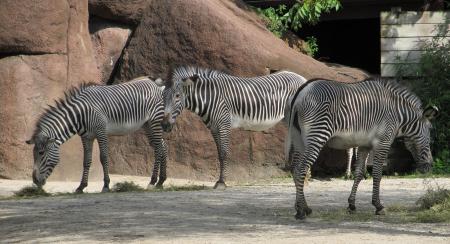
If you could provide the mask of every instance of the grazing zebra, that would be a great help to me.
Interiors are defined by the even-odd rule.
[[[431,168],[432,158],[430,147],[430,120],[438,114],[437,107],[431,107],[423,110],[420,100],[412,93],[394,81],[370,80],[349,84],[347,84],[326,80],[313,80],[307,83],[299,89],[291,105],[291,110],[287,111],[286,118],[289,122],[288,142],[286,148],[286,155],[292,154],[294,168],[293,172],[296,189],[296,217],[301,219],[312,212],[305,200],[303,189],[303,185],[306,172],[316,160],[320,151],[325,144],[332,148],[343,149],[358,147],[359,153],[352,190],[348,200],[350,212],[356,210],[355,203],[355,197],[358,185],[363,176],[363,163],[369,152],[373,163],[373,188],[372,203],[376,209],[376,214],[384,214],[383,207],[379,198],[379,190],[382,172],[382,167],[394,138],[399,137],[404,137],[406,146],[412,154],[421,172],[426,172]]]
[[[38,121],[33,136],[27,143],[34,144],[33,157],[34,155],[33,182],[40,187],[45,184],[46,180],[59,161],[59,150],[61,145],[77,133],[81,138],[84,152],[82,181],[76,191],[81,194],[88,183],[88,177],[92,156],[93,140],[97,139],[100,151],[100,160],[103,167],[104,179],[103,193],[109,191],[108,156],[108,135],[124,135],[135,131],[143,127],[152,147],[155,152],[155,162],[151,179],[149,186],[155,184],[160,170],[160,175],[157,186],[161,187],[166,178],[166,163],[167,149],[162,136],[161,122],[163,118],[164,110],[162,95],[162,89],[153,81],[146,77],[142,77],[122,84],[107,86],[88,84],[84,84],[79,88],[73,88],[65,95],[65,99],[56,100],[56,106],[50,106]]]
[[[210,130],[217,146],[219,160],[220,176],[214,187],[226,188],[225,179],[229,150],[229,139],[232,128],[242,128],[246,130],[261,131],[272,127],[284,117],[284,110],[287,99],[307,80],[294,72],[283,71],[261,77],[245,78],[232,76],[215,70],[205,69],[194,67],[178,67],[172,71],[163,92],[165,111],[163,127],[166,131],[170,131],[175,119],[185,107],[199,115]]]

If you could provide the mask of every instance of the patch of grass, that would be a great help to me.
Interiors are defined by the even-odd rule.
[[[46,192],[44,189],[36,186],[28,186],[24,187],[15,193],[14,191],[14,196],[19,197],[40,197],[45,196],[43,197],[51,196],[51,194]]]
[[[178,186],[168,185],[170,186],[165,186],[163,189],[159,188],[155,188],[147,190],[147,191],[154,192],[166,192],[183,191],[195,191],[204,190],[208,189],[208,187],[204,185],[194,185]]]
[[[419,210],[416,215],[419,222],[429,223],[442,222],[450,222],[450,190],[442,187],[437,186],[436,188],[429,188],[425,194],[415,203],[419,206]]]
[[[399,204],[395,204],[393,205],[387,206],[386,209],[388,212],[405,212],[410,211],[413,209],[410,207],[408,207],[404,205]]]
[[[399,174],[395,173],[394,175],[384,176],[383,176],[384,178],[393,179],[399,179],[397,178],[404,179],[417,179],[436,178],[446,178],[450,176],[450,175],[441,174],[437,174],[427,173],[423,174],[418,172],[410,172],[412,173],[403,174]]]
[[[123,182],[119,182],[114,185],[111,189],[111,192],[141,192],[145,191],[145,189],[131,181],[125,181]]]
[[[450,209],[447,205],[446,209],[442,210],[436,210],[432,209],[423,211],[417,213],[417,219],[419,222],[426,223],[433,223],[446,222],[450,222]]]
[[[450,190],[438,186],[435,188],[428,188],[425,194],[417,200],[416,204],[418,205],[420,209],[424,210],[425,209],[430,209],[434,207],[436,205],[440,205],[446,202],[450,201]],[[450,207],[450,203],[449,202],[448,207]]]
[[[439,186],[429,187],[425,194],[416,201],[416,206],[407,206],[400,204],[396,204],[385,207],[386,215],[378,216],[374,214],[374,210],[358,210],[351,214],[345,209],[329,209],[314,211],[311,217],[329,221],[340,222],[344,221],[357,222],[365,222],[374,220],[389,223],[432,223],[445,222],[450,223],[450,190]]]
[[[375,210],[363,210],[359,209],[353,213],[349,213],[346,209],[320,210],[313,213],[312,217],[319,218],[323,220],[337,222],[360,222],[379,221],[389,223],[412,223],[417,222],[417,217],[416,219],[415,213],[412,209],[405,206],[399,205],[394,205],[386,208],[386,215],[375,215]]]

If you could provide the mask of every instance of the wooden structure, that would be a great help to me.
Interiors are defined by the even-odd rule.
[[[437,36],[442,37],[442,41],[450,41],[450,12],[414,12],[410,11],[406,12],[381,12],[380,16],[381,30],[380,28],[381,40],[381,76],[388,77],[396,76],[398,69],[402,68],[402,75],[415,76],[415,72],[421,56],[423,52],[423,44],[432,40],[432,38]]]

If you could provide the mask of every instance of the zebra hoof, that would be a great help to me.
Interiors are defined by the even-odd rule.
[[[156,189],[163,189],[163,184],[158,183],[155,185]]]
[[[380,208],[382,209],[378,209],[375,211],[375,215],[386,215],[386,212],[384,208]]]
[[[356,206],[353,204],[349,204],[348,209],[347,207],[348,213],[352,214],[356,212]]]
[[[307,207],[306,207],[304,211],[305,211],[306,215],[308,215],[312,214],[312,212],[311,208]]]
[[[296,219],[305,219],[305,217],[311,214],[312,214],[312,210],[308,207],[306,207],[301,210],[297,210],[297,212],[295,216]]]
[[[302,220],[305,219],[306,215],[305,212],[301,211],[297,211],[296,216],[295,214],[295,218],[298,220]]]
[[[157,181],[157,178],[156,177],[152,177],[150,182],[149,185],[155,185]]]
[[[104,193],[110,192],[110,189],[107,187],[103,187],[101,192]]]
[[[76,194],[80,194],[84,193],[82,189],[77,188],[75,191]]]
[[[149,183],[147,186],[147,190],[151,190],[155,188],[156,188],[155,184]]]
[[[221,190],[225,190],[227,186],[226,185],[224,182],[216,182],[215,186],[214,184],[214,189]]]

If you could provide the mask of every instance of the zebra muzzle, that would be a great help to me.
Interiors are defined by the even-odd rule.
[[[170,117],[167,117],[165,116],[162,121],[161,123],[162,129],[166,132],[170,132],[172,130],[173,126],[170,120]]]
[[[42,187],[45,183],[46,181],[39,178],[34,170],[32,174],[33,182],[33,183],[37,185],[38,187]]]

